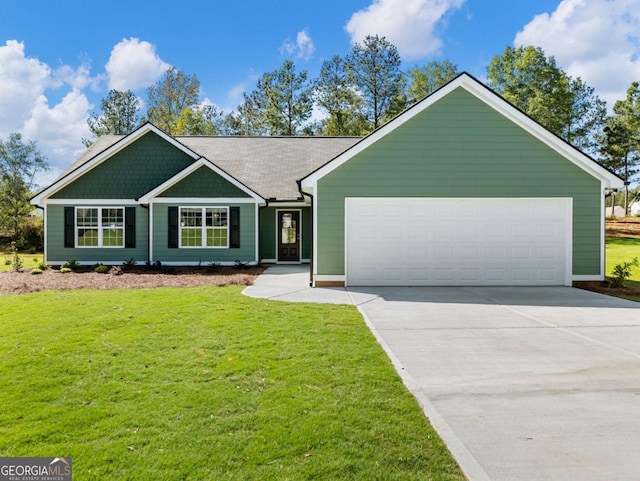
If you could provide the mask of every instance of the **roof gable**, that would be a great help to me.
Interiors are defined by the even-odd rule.
[[[138,199],[141,203],[146,204],[159,197],[170,198],[178,197],[183,198],[250,198],[259,203],[264,203],[265,199],[229,174],[207,159],[203,157],[143,195]],[[196,190],[191,195],[177,195],[183,193],[179,186],[181,182],[188,182],[194,175],[198,175],[205,179],[214,180],[218,186],[222,187],[221,194],[217,195],[213,195],[203,190],[204,186],[200,185],[195,186]],[[206,168],[206,172],[201,171]]]
[[[352,147],[301,179],[300,182],[303,189],[311,193],[315,190],[317,181],[330,173],[380,140],[458,89],[462,89],[472,95],[535,138],[592,176],[596,178],[606,187],[622,187],[622,181],[619,177],[602,167],[598,163],[539,124],[467,73],[463,73],[383,126],[373,132]]]
[[[199,158],[199,155],[192,151],[170,136],[151,124],[147,123],[126,137],[109,136],[104,143],[113,142],[97,154],[89,149],[88,153],[94,157],[76,162],[69,170],[49,186],[38,193],[30,200],[34,204],[39,204],[48,198],[56,197],[89,199],[94,198],[135,198]]]

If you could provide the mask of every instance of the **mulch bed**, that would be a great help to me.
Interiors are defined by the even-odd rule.
[[[244,286],[251,285],[259,274],[263,272],[264,267],[250,267],[239,270],[232,267],[224,267],[216,268],[214,272],[208,272],[206,268],[181,268],[167,268],[162,271],[140,268],[134,268],[130,271],[125,271],[118,275],[110,273],[106,274],[95,273],[90,270],[81,270],[77,272],[60,273],[57,269],[46,270],[42,274],[34,275],[28,270],[21,272],[6,271],[0,273],[0,293],[20,294],[45,290],[97,289],[140,288],[171,287],[215,286],[239,285]]]
[[[627,217],[625,218],[611,218],[606,220],[606,235],[610,237],[640,237],[640,217]]]
[[[261,267],[251,267],[240,270],[232,267],[220,267],[209,273],[206,268],[185,267],[175,268],[167,268],[161,271],[137,267],[130,271],[125,271],[120,275],[95,273],[87,269],[81,271],[62,274],[56,269],[48,270],[39,275],[32,275],[29,270],[18,273],[10,271],[0,272],[0,293],[18,294],[45,290],[94,289],[177,287],[238,285],[245,286],[251,285],[255,279],[265,269]],[[615,218],[606,220],[606,235],[612,237],[640,237],[640,218]],[[640,288],[611,289],[601,282],[575,282],[576,287],[612,295],[640,296]]]

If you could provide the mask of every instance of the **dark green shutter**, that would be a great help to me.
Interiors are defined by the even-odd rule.
[[[75,221],[75,211],[74,207],[64,207],[64,248],[75,248],[75,237],[74,233]]]
[[[230,207],[230,221],[229,219],[230,230],[229,235],[230,243],[229,248],[240,248],[240,207]]]
[[[178,248],[178,236],[179,232],[178,217],[178,207],[177,206],[173,207],[168,207],[168,248]]]
[[[135,221],[136,207],[125,207],[125,248],[135,248],[136,244],[136,238],[135,240],[136,230],[136,219]]]

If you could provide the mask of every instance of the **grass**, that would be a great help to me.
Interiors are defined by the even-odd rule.
[[[41,253],[32,254],[26,253],[19,253],[19,257],[23,260],[23,268],[26,269],[32,268],[37,266],[39,262],[43,262],[43,254]],[[3,252],[2,255],[0,265],[0,271],[12,270],[11,262],[13,254],[10,252]]]
[[[606,274],[611,276],[611,272],[614,266],[623,262],[630,261],[636,257],[640,260],[640,238],[636,237],[608,237],[606,240]],[[640,268],[636,268],[632,270],[632,276],[628,279],[635,281],[640,281]]]
[[[131,479],[320,480],[354,479],[371,480],[463,480],[462,473],[353,307],[286,303],[246,298],[237,287],[134,290],[45,292],[2,297],[0,352],[0,456],[72,456],[75,480]]]

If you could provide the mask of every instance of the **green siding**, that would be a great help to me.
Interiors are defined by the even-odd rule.
[[[302,259],[310,259],[312,250],[311,246],[312,242],[312,216],[310,207],[291,207],[293,208],[278,207],[276,203],[275,205],[260,209],[260,239],[261,259],[276,259],[276,210],[300,210],[302,213],[302,229],[301,233],[302,241]]]
[[[47,218],[47,229],[46,233],[47,251],[46,261],[55,264],[60,264],[72,259],[86,263],[106,262],[107,263],[120,264],[124,261],[133,258],[140,262],[146,262],[148,254],[148,209],[136,205],[136,248],[64,248],[64,211],[65,205],[47,205],[45,214]],[[112,207],[127,207],[119,204]],[[102,205],[98,207],[110,207]]]
[[[89,171],[55,194],[51,198],[64,199],[136,199],[157,186],[192,163],[195,160],[153,132],[149,132],[138,139],[133,143]]]
[[[600,248],[601,210],[599,181],[560,155],[460,87],[387,135],[320,180],[316,198],[318,205],[318,275],[344,275],[344,197],[573,197],[573,275],[600,275]]]
[[[179,205],[175,204],[156,203],[152,205],[153,219],[153,261],[194,263],[201,262],[205,266],[211,262],[230,262],[239,261],[252,262],[257,261],[256,256],[256,208],[254,203],[228,203],[222,204],[214,202],[204,203],[180,203],[179,207],[187,207],[191,206],[200,207],[206,206],[211,207],[219,206],[232,207],[236,206],[240,207],[240,248],[168,248],[168,207]]]
[[[186,197],[227,198],[237,198],[250,197],[247,193],[237,187],[209,168],[204,166],[199,168],[194,172],[183,179],[179,182],[160,194],[159,197],[169,197],[182,198]]]

